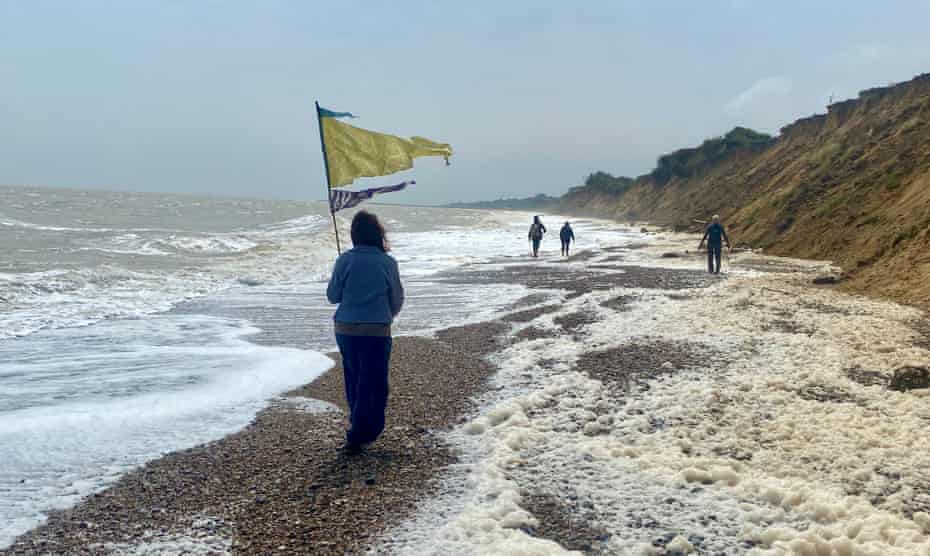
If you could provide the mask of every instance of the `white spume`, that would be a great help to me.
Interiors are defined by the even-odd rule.
[[[276,396],[323,373],[333,363],[320,353],[299,348],[328,349],[332,342],[331,321],[333,308],[325,301],[325,281],[335,255],[327,217],[311,214],[283,221],[245,227],[232,232],[196,232],[150,228],[58,228],[0,220],[0,225],[28,239],[41,231],[56,232],[42,244],[80,264],[59,268],[59,256],[50,257],[43,271],[39,254],[24,267],[0,276],[0,549],[45,520],[48,510],[67,508],[108,486],[126,472],[165,453],[212,440],[242,428]],[[378,214],[402,217],[390,234],[408,288],[407,305],[395,328],[399,332],[425,334],[436,328],[487,319],[525,293],[525,288],[490,285],[451,288],[429,280],[432,274],[507,253],[522,256],[529,214],[378,207]],[[187,533],[151,532],[140,545],[109,545],[106,550],[122,554],[221,553],[229,546],[228,530],[193,526]],[[274,333],[284,327],[303,329],[299,341],[287,333],[290,347],[255,344],[248,340],[256,333]],[[133,253],[116,264],[102,264],[97,257],[109,250]],[[599,223],[593,223],[584,240],[593,246],[605,234]],[[74,255],[69,249],[65,236],[81,238]],[[169,252],[185,263],[165,263]],[[198,298],[169,313],[177,303]]]
[[[799,263],[797,273],[738,272],[713,287],[670,298],[664,290],[617,290],[590,294],[565,303],[561,312],[538,318],[536,326],[553,326],[552,318],[581,309],[600,312],[603,321],[587,326],[580,340],[569,336],[518,343],[500,354],[494,387],[476,417],[447,436],[464,461],[443,478],[443,495],[423,503],[415,516],[390,532],[376,550],[396,554],[451,554],[560,555],[573,552],[524,531],[540,521],[520,504],[527,493],[545,493],[566,501],[586,501],[592,523],[610,535],[598,549],[611,554],[723,554],[861,556],[930,554],[930,515],[916,510],[927,505],[930,401],[927,390],[897,393],[852,381],[844,371],[854,367],[885,371],[913,360],[927,359],[927,352],[912,345],[914,333],[906,324],[921,315],[918,310],[808,286],[812,263]],[[722,354],[705,367],[677,369],[620,398],[600,382],[573,370],[573,364],[583,352],[656,339],[703,344]],[[655,259],[663,249],[688,247],[673,238],[638,255],[669,266],[695,265],[695,260]],[[628,292],[641,296],[630,311],[619,313],[600,307],[598,302]],[[771,326],[788,315],[797,328],[790,331]],[[832,401],[817,401],[809,393],[831,393]]]

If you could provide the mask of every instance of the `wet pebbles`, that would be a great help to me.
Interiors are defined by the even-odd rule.
[[[494,369],[481,357],[500,347],[496,335],[507,329],[507,325],[492,323],[445,329],[437,339],[396,337],[391,374],[391,397],[385,434],[361,456],[345,457],[336,450],[344,440],[345,423],[343,413],[299,411],[277,404],[260,413],[248,428],[218,441],[168,455],[129,473],[107,490],[90,497],[72,509],[52,513],[47,523],[23,536],[3,554],[104,554],[104,543],[131,544],[190,532],[193,516],[206,515],[232,525],[217,534],[232,534],[232,551],[247,554],[361,554],[371,538],[412,511],[417,498],[430,495],[437,472],[455,459],[447,447],[432,432],[455,425],[469,407],[469,399],[480,392]],[[312,383],[288,395],[323,400],[344,409],[341,369],[337,366]]]
[[[497,321],[444,329],[431,338],[396,337],[391,369],[391,394],[386,430],[380,440],[359,456],[345,456],[337,450],[344,440],[345,418],[344,389],[339,364],[312,383],[286,394],[294,400],[273,403],[246,428],[223,439],[165,456],[123,476],[117,483],[68,510],[51,512],[47,523],[25,534],[1,554],[106,554],[108,545],[124,547],[160,539],[210,535],[231,543],[232,552],[247,554],[361,554],[380,533],[412,513],[417,501],[436,492],[438,474],[456,458],[435,432],[457,425],[471,409],[470,401],[488,387],[487,379],[496,371],[486,358],[515,341],[553,337],[564,332],[575,333],[598,320],[595,312],[583,310],[556,317],[554,329],[531,324],[511,336],[512,325],[527,323],[562,308],[559,304],[539,305],[561,292],[567,298],[618,287],[682,290],[707,286],[717,280],[700,271],[623,266],[607,274],[565,265],[537,265],[471,269],[439,277],[448,284],[519,284],[553,293],[533,293],[514,304],[515,311]],[[631,377],[638,381],[697,364],[704,364],[713,354],[700,344],[648,340],[582,356],[576,368],[613,387],[625,388]],[[530,532],[582,551],[593,551],[605,536],[569,503],[543,493],[529,493],[526,503],[541,525]],[[605,307],[623,311],[633,298],[621,295],[604,302]],[[590,253],[578,253],[572,261],[589,260]],[[204,532],[203,523],[216,523]]]
[[[518,265],[501,268],[470,269],[460,272],[441,275],[438,279],[451,284],[463,283],[492,284],[496,283],[519,284],[535,289],[552,289],[568,291],[568,298],[576,297],[591,292],[611,289],[619,287],[653,289],[680,290],[706,287],[722,279],[719,275],[712,275],[700,270],[680,269],[667,269],[628,265],[618,265],[614,267],[618,272],[599,272],[595,270],[574,268],[568,266],[539,264],[540,265]]]
[[[676,342],[658,339],[645,339],[639,342],[628,343],[618,347],[586,353],[579,358],[576,364],[576,369],[601,382],[615,391],[627,391],[634,383],[644,387],[648,380],[664,374],[688,368],[713,366],[714,360],[721,355],[708,345],[692,342]]]
[[[586,554],[601,553],[605,543],[611,535],[594,524],[593,511],[585,511],[585,501],[579,501],[577,496],[567,499],[547,494],[531,493],[521,499],[521,505],[529,512],[538,518],[538,526],[524,529],[528,534],[556,542],[568,550],[577,550]]]

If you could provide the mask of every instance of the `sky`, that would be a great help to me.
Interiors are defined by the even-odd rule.
[[[352,125],[404,136],[419,135],[454,145],[450,167],[434,157],[417,159],[415,169],[392,176],[360,180],[353,187],[390,185],[412,177],[418,184],[390,197],[391,202],[433,204],[562,193],[596,170],[634,176],[651,171],[659,154],[698,143],[740,125],[775,134],[790,121],[823,111],[828,101],[854,97],[860,90],[906,80],[930,70],[930,0],[716,1],[423,1],[94,1],[0,0],[0,185],[93,188],[311,200],[325,197],[325,181],[314,104],[359,115]]]

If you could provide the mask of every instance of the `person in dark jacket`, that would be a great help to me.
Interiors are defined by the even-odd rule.
[[[569,256],[569,250],[570,244],[575,238],[574,234],[569,222],[566,221],[560,231],[561,248],[563,256]]]
[[[702,249],[706,240],[708,247],[708,272],[715,274],[719,274],[721,264],[722,246],[725,241],[726,248],[730,249],[730,242],[722,223],[721,225],[719,215],[714,215],[710,224],[706,227],[704,235],[699,245],[698,250]]]
[[[335,335],[341,356],[345,382],[345,394],[350,413],[350,425],[343,450],[348,454],[358,454],[365,446],[378,438],[385,426],[385,412],[389,393],[388,374],[392,346],[391,325],[404,303],[404,293],[396,261],[388,255],[384,229],[374,214],[361,210],[354,217],[351,224],[352,249],[342,254],[336,261],[327,289],[327,297],[330,303],[339,304],[334,316]]]
[[[543,237],[547,230],[541,221],[539,216],[538,215],[534,217],[533,223],[530,228],[528,236],[530,241],[532,242],[532,257],[538,257],[539,246]]]

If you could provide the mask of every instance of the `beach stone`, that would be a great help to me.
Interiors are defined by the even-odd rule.
[[[821,276],[816,276],[811,282],[816,285],[829,285],[838,283],[842,279],[838,276],[834,275],[825,275]]]
[[[629,305],[637,299],[635,295],[619,295],[621,296],[614,297],[600,303],[601,306],[621,312],[629,310]]]
[[[668,554],[681,555],[689,554],[694,551],[694,547],[685,537],[678,535],[665,547]]]
[[[896,391],[907,391],[915,389],[923,389],[930,388],[930,368],[919,366],[903,366],[895,370],[889,384],[889,389]]]
[[[680,258],[682,255],[678,253],[674,252],[666,252],[661,254],[661,258]]]

